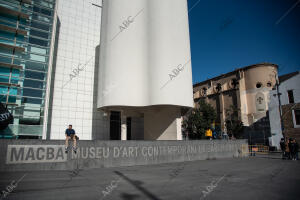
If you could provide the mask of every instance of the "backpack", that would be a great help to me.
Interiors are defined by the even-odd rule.
[[[0,130],[3,130],[8,127],[9,123],[11,123],[13,121],[13,117],[12,115],[4,105],[0,102]]]

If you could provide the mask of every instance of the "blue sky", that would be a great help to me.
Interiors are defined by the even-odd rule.
[[[300,70],[300,0],[199,0],[188,0],[189,10],[189,21],[192,59],[193,83],[197,83],[241,67],[263,62],[273,63],[279,65],[279,75],[285,74],[295,71]],[[293,5],[297,5],[292,9]]]

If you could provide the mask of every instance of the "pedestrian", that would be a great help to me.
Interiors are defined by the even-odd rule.
[[[282,159],[286,159],[286,156],[285,151],[286,151],[284,138],[281,138],[280,142],[280,146],[282,153]]]
[[[217,139],[217,135],[218,135],[216,130],[214,128],[213,135],[213,139]]]
[[[68,142],[70,139],[73,140],[73,150],[75,154],[77,149],[76,146],[76,138],[75,131],[76,130],[72,129],[72,124],[71,126],[70,124],[68,129],[66,129],[65,134],[66,138],[65,145],[65,153],[68,153]]]
[[[299,160],[298,155],[299,148],[299,144],[297,142],[295,138],[294,140],[295,144],[296,148],[295,146],[296,154],[295,152],[296,156],[296,160]]]
[[[285,144],[285,151],[286,159],[290,159],[290,150],[289,145],[290,147],[289,142],[289,141],[286,137]]]
[[[222,133],[223,139],[228,139],[228,136],[226,132],[224,132]]]
[[[210,128],[206,130],[205,134],[206,138],[212,140],[212,132]]]
[[[298,147],[299,149],[298,144],[295,139],[294,139],[290,141],[290,147],[291,159],[293,160],[297,160],[298,158],[297,159],[298,155],[297,157],[298,153]]]

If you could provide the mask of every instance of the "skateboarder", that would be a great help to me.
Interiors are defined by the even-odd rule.
[[[68,150],[68,142],[70,139],[73,140],[73,150],[75,154],[76,152],[76,140],[75,131],[76,130],[72,129],[72,124],[71,126],[70,124],[68,129],[66,129],[65,133],[66,137],[65,146],[65,151],[67,154]]]

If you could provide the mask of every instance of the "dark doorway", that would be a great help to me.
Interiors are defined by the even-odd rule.
[[[110,139],[113,140],[121,140],[121,116],[120,112],[115,111],[111,111],[110,118]]]
[[[127,140],[131,140],[131,117],[127,117],[126,123],[127,125]]]

